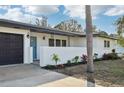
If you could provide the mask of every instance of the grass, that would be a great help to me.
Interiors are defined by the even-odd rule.
[[[120,87],[124,87],[124,60],[105,60],[107,61],[102,61],[94,62],[95,70],[94,76],[97,84],[104,86],[118,87],[118,86]],[[62,69],[56,70],[59,72],[65,74],[81,79],[84,78],[82,79],[86,79],[86,74],[87,76],[86,69],[86,65],[82,64],[80,65],[69,67],[67,67]]]

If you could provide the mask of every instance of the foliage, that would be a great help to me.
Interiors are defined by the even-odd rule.
[[[112,53],[115,53],[115,49],[112,49]]]
[[[118,40],[118,42],[123,48],[124,46],[124,37],[120,36]]]
[[[124,14],[122,17],[118,18],[114,24],[115,24],[117,28],[117,32],[119,36],[118,41],[118,43],[124,47],[124,36],[123,38],[124,30]]]
[[[73,63],[78,63],[79,61],[79,56],[75,56],[72,60]]]
[[[78,24],[78,22],[76,20],[72,19],[68,20],[63,21],[55,26],[54,28],[55,28],[66,31],[77,32],[82,32],[83,29],[82,28],[81,24]]]
[[[56,68],[56,66],[52,65],[48,65],[42,68],[48,69],[52,69],[51,70]]]
[[[68,60],[67,63],[67,65],[71,65],[71,60]]]
[[[97,59],[98,59],[98,54],[96,53],[94,53],[94,58]]]
[[[116,54],[118,53],[106,53],[108,54],[104,53],[102,57],[103,60],[110,60],[119,59],[118,55]]]
[[[119,59],[119,57],[116,52],[115,49],[112,49],[112,53],[105,54],[104,52],[102,59],[107,60],[111,59],[111,60],[115,59]]]
[[[60,62],[60,59],[58,55],[57,54],[53,54],[52,56],[52,60],[56,63],[56,67],[59,60]]]
[[[99,34],[104,36],[108,36],[108,33],[104,31],[100,31]]]
[[[87,63],[87,55],[83,54],[81,57],[81,61],[85,64]]]
[[[47,27],[51,28],[52,27],[48,24],[47,19],[49,19],[45,16],[42,16],[42,18],[36,18],[35,20],[35,24],[40,27]]]
[[[117,31],[119,35],[119,36],[123,36],[122,35],[124,32],[124,16],[123,16],[119,18],[118,18],[114,24],[117,26]]]

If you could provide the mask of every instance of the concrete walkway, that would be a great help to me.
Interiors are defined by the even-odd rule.
[[[66,78],[54,81],[46,83],[46,84],[39,85],[38,87],[84,87],[85,86],[85,82],[82,80],[71,77],[66,77]]]
[[[19,65],[4,67],[0,67],[0,87],[5,87],[3,86],[8,87],[27,87],[38,86],[39,84],[43,84],[53,81],[57,80],[68,77],[66,76],[65,75],[50,71],[46,70],[40,68],[39,66],[30,64],[30,65],[19,64]]]
[[[40,68],[39,66],[31,64],[29,65],[20,64],[18,65],[12,66],[0,67],[0,87],[83,87],[84,85],[84,84],[83,80],[81,80],[71,77],[59,73],[46,70]]]

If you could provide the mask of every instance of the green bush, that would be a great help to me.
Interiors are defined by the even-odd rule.
[[[60,60],[59,56],[57,54],[53,54],[52,57],[52,59],[56,64],[57,67],[57,64]]]
[[[56,66],[52,65],[48,65],[42,68],[49,69],[56,69]]]
[[[116,54],[118,53],[110,53],[106,54],[104,53],[102,57],[103,60],[110,60],[119,59],[118,55]]]
[[[79,56],[75,56],[72,60],[73,63],[78,63],[79,61]]]
[[[67,65],[71,65],[71,60],[68,60],[67,63]]]
[[[98,60],[96,59],[98,59],[98,54],[96,53],[94,53],[94,59]]]

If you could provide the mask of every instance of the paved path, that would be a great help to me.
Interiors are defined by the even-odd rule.
[[[84,87],[84,83],[86,83],[82,80],[71,77],[68,77],[58,80],[46,83],[47,84],[38,85],[38,87]]]
[[[18,64],[20,65],[9,66],[1,67],[0,65],[0,87],[85,87],[86,83],[86,81],[85,80],[77,79],[73,77],[71,77],[66,75],[51,71],[47,70],[45,70],[41,68],[37,65],[29,64],[31,65]]]
[[[50,71],[42,69],[39,66],[35,65],[27,65],[22,64],[18,65],[5,67],[0,67],[0,87],[27,87],[38,86],[39,84],[43,84],[53,81],[57,80],[68,77],[65,75]]]

